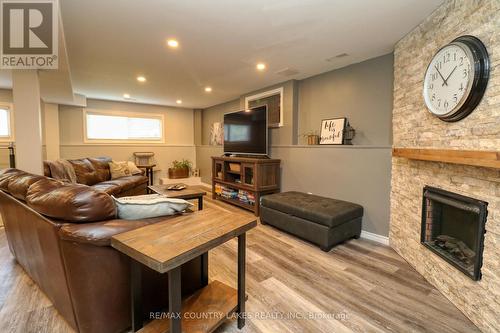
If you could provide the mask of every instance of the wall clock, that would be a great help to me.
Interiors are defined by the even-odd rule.
[[[477,107],[483,96],[488,82],[490,69],[489,57],[485,46],[477,37],[465,35],[457,38],[440,49],[433,58],[427,68],[425,76],[423,92],[425,103],[429,111],[442,120],[450,122],[461,120],[468,115]]]

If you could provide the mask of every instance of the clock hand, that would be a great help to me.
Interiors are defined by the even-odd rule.
[[[437,66],[435,66],[435,68],[437,71],[439,75],[442,79],[443,81],[443,85],[445,84],[447,85],[446,81],[442,74],[440,72]]]
[[[454,67],[454,68],[450,73],[443,83],[442,86],[444,86],[444,84],[448,85],[448,84],[447,82],[455,70],[456,70],[457,66]]]

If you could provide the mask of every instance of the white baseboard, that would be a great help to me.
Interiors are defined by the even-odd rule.
[[[362,238],[370,240],[389,246],[389,239],[388,237],[373,233],[362,230],[361,234],[361,238]]]

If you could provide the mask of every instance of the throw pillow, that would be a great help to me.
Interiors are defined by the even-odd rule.
[[[111,179],[115,179],[124,177],[129,176],[131,175],[127,162],[120,162],[111,161],[109,164]]]
[[[117,198],[113,197],[117,208],[118,219],[133,220],[164,216],[174,215],[184,211],[193,205],[193,204],[185,200],[167,198],[158,194],[154,194],[150,195],[145,195]]]
[[[131,174],[133,175],[142,174],[142,170],[138,168],[134,162],[130,161],[127,162],[127,163]]]

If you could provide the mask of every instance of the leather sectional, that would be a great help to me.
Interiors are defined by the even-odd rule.
[[[97,158],[87,158],[68,160],[75,173],[77,183],[87,185],[116,197],[130,196],[142,194],[146,193],[148,182],[148,178],[143,175],[135,175],[114,179],[112,181],[109,167],[110,157],[99,157]],[[65,173],[59,162],[44,161],[44,174],[45,176],[68,181],[65,176]]]
[[[117,219],[115,204],[107,192],[98,190],[99,186],[68,183],[43,176],[30,174],[16,169],[8,169],[0,172],[0,209],[10,250],[18,262],[52,302],[54,306],[70,325],[79,332],[121,332],[130,327],[130,259],[110,246],[110,239],[113,235],[165,220],[172,217],[153,218],[133,221]],[[162,276],[147,268],[143,268],[143,290],[144,314],[147,318],[150,312],[163,310],[168,307],[167,275]],[[202,266],[199,256],[182,266],[182,280],[183,294],[188,295],[202,287]],[[129,189],[125,186],[119,194],[135,191],[133,187]],[[107,179],[100,186],[111,184]]]

